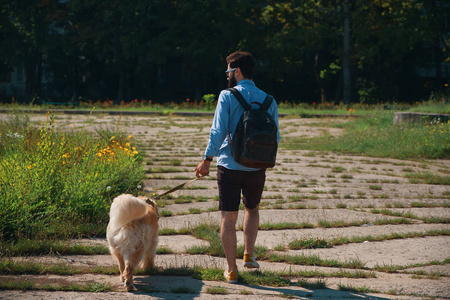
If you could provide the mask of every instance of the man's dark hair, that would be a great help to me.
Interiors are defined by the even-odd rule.
[[[248,52],[238,51],[227,56],[226,61],[230,66],[230,68],[240,68],[241,71],[244,77],[248,79],[252,79],[255,69],[255,59],[252,54]]]

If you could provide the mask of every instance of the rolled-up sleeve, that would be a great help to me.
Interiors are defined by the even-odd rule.
[[[276,123],[277,127],[277,143],[279,144],[281,137],[279,129],[278,109],[275,99],[270,107],[269,112],[273,118]]]
[[[219,96],[219,97],[212,125],[210,130],[210,134],[207,149],[206,147],[205,155],[210,156],[217,156],[222,145],[227,135],[229,123],[229,117],[230,113],[229,101],[226,101],[223,90]]]

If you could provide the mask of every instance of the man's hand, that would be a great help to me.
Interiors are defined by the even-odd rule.
[[[202,160],[197,166],[194,170],[195,174],[197,178],[203,176],[205,176],[209,174],[210,164],[210,162],[205,160]]]

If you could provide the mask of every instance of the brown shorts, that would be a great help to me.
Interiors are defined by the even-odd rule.
[[[260,202],[265,182],[265,168],[257,171],[245,171],[231,170],[218,165],[217,170],[217,179],[219,194],[219,210],[226,211],[238,211],[241,197],[241,190],[243,196],[242,200],[245,207],[252,209],[256,207]]]

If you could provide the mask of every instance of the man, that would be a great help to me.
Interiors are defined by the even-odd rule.
[[[265,169],[256,169],[243,166],[235,162],[232,156],[228,136],[232,136],[240,117],[244,110],[242,106],[230,91],[224,90],[220,93],[210,133],[210,137],[203,159],[194,170],[197,177],[208,174],[213,156],[217,156],[217,178],[219,194],[219,210],[221,210],[221,239],[228,266],[223,274],[229,283],[236,283],[238,279],[238,268],[236,262],[236,253],[237,243],[235,227],[238,215],[241,193],[244,206],[244,221],[243,226],[245,247],[244,252],[244,268],[260,268],[253,253],[259,225],[259,213],[258,209],[265,182]],[[257,88],[252,80],[255,67],[255,60],[251,53],[238,51],[231,54],[226,59],[228,66],[226,73],[228,80],[228,87],[235,87],[248,103],[253,102],[263,103],[266,93]],[[278,126],[278,112],[277,105],[274,100],[268,110]],[[278,129],[277,136],[277,143],[281,139]]]

